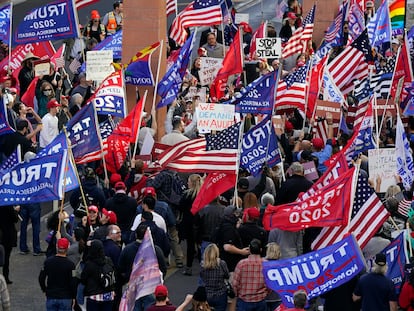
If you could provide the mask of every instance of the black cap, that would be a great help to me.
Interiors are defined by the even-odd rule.
[[[375,257],[375,263],[380,266],[385,266],[386,264],[386,255],[382,253],[378,253]]]
[[[193,298],[195,300],[201,302],[207,301],[207,297],[206,290],[204,286],[199,286],[195,292],[194,291]]]

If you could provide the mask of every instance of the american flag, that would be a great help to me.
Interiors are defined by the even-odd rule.
[[[199,172],[211,173],[219,171],[226,173],[234,173],[237,167],[238,151],[237,149],[226,149],[206,151],[207,146],[206,139],[201,138],[178,143],[159,155],[159,162],[163,168],[168,168],[175,171],[188,173]],[[228,139],[234,139],[229,137]]]
[[[84,7],[92,4],[97,3],[100,1],[98,0],[76,0],[75,2],[75,6],[78,10]]]
[[[187,36],[186,28],[198,26],[209,26],[217,24],[221,24],[223,19],[222,15],[222,11],[221,2],[218,0],[195,0],[188,5],[184,10],[177,15],[172,24],[171,27],[170,37],[175,40],[177,44],[182,45],[185,43]]]
[[[295,107],[303,111],[305,106],[306,84],[306,80],[308,71],[309,63],[294,72],[288,75],[284,80],[279,82],[277,89],[276,100],[276,108],[281,109]]]
[[[172,14],[176,15],[177,11],[177,1],[175,0],[166,0],[166,15],[168,16]]]
[[[320,119],[322,120],[317,120],[314,124],[312,129],[314,137],[317,138],[321,138],[325,143],[328,138],[328,125],[326,119]],[[335,136],[337,135],[339,128],[339,120],[334,120],[334,122],[332,126],[333,127],[334,135]]]
[[[0,169],[0,174],[4,174],[8,171],[12,169],[13,167],[21,162],[21,147],[22,146],[18,145],[15,151],[1,164]]]
[[[222,131],[214,135],[206,135],[206,150],[209,151],[213,150],[232,149],[238,149],[239,135],[240,128],[241,122],[237,122],[237,123]]]
[[[325,41],[331,43],[332,43],[333,46],[337,46],[342,44],[342,37],[343,23],[345,19],[345,13],[347,10],[347,3],[345,3],[340,6],[337,14],[334,20],[329,27],[326,32],[325,37]]]
[[[64,56],[66,44],[63,44],[55,53],[50,59],[50,61],[54,64],[56,69],[65,67],[65,63]]]
[[[374,191],[369,187],[367,178],[360,175],[358,179],[353,207],[349,226],[327,227],[324,228],[312,244],[312,249],[315,250],[320,249],[340,241],[348,233],[353,233],[361,249],[365,247],[365,246],[371,238],[388,218],[390,215],[383,205]]]
[[[371,50],[368,41],[366,29],[355,41],[327,65],[327,69],[331,74],[333,80],[343,94],[349,93],[354,87],[353,80],[365,78],[368,74],[368,65],[367,61],[372,60]]]
[[[370,85],[375,94],[376,98],[382,98],[387,97],[390,92],[391,92],[391,88],[393,72],[384,72],[382,71],[378,73],[373,75],[372,75],[370,83]]]
[[[303,26],[296,29],[292,36],[284,47],[282,53],[282,58],[286,58],[295,54],[300,53],[305,51],[308,43],[308,41],[312,40],[312,37],[314,25],[314,17],[316,5],[314,5],[303,20]]]
[[[401,215],[405,217],[408,217],[408,213],[411,208],[412,201],[404,198],[398,203],[398,207],[397,212]]]
[[[69,65],[69,68],[72,73],[75,74],[77,73],[79,68],[80,68],[82,64],[81,63],[78,59],[75,58]]]
[[[108,136],[112,134],[113,130],[115,127],[113,123],[112,119],[108,119],[99,124],[101,138],[102,140],[102,152],[101,150],[91,153],[90,153],[82,159],[82,163],[86,163],[101,160],[104,155],[108,153],[108,145],[107,140]]]

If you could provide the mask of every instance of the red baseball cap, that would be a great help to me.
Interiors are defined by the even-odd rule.
[[[110,211],[106,210],[108,209],[103,208],[102,210],[102,214],[106,216],[108,218],[108,222],[111,224],[116,224],[117,222],[117,217],[115,213],[116,212]]]
[[[121,181],[117,181],[119,182],[116,182],[115,187],[114,185],[115,190],[125,190],[126,188],[125,183]]]
[[[98,213],[99,210],[97,206],[93,205],[90,205],[88,208],[89,213],[90,211],[94,211],[94,212]]]
[[[59,107],[61,106],[57,100],[55,99],[50,100],[47,104],[47,109],[56,108],[54,107]]]
[[[141,192],[144,195],[142,196],[146,196],[150,195],[154,197],[156,196],[156,192],[155,188],[151,187],[144,187]]]
[[[122,181],[122,178],[120,174],[114,173],[113,173],[110,178],[110,182],[111,184],[115,184],[120,181]]]
[[[66,238],[60,238],[57,242],[57,247],[60,249],[68,249],[70,244],[69,240]]]
[[[166,286],[164,285],[158,285],[155,289],[155,293],[154,293],[156,297],[163,296],[168,296],[168,290]]]
[[[313,138],[311,141],[312,145],[316,148],[314,149],[323,149],[324,147],[324,141],[320,138]]]
[[[297,17],[295,13],[291,12],[288,12],[287,17],[288,19],[292,19],[296,20]]]
[[[247,208],[245,211],[246,214],[248,215],[249,219],[259,219],[260,217],[260,213],[258,209],[254,207],[250,207],[252,208]]]

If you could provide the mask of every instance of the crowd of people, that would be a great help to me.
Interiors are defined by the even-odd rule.
[[[39,284],[46,297],[46,310],[118,310],[125,285],[130,281],[136,255],[149,227],[160,272],[165,276],[173,264],[185,276],[193,276],[193,264],[200,264],[199,287],[177,307],[169,302],[167,286],[156,286],[153,294],[143,296],[135,302],[135,310],[209,310],[272,311],[282,303],[279,295],[267,286],[262,272],[263,262],[297,257],[312,251],[311,245],[322,228],[309,228],[295,232],[278,229],[265,230],[262,224],[263,216],[268,205],[279,205],[293,202],[311,187],[327,169],[326,161],[345,146],[352,135],[353,125],[351,121],[335,135],[333,115],[326,113],[327,140],[315,137],[308,131],[312,124],[298,109],[291,109],[282,117],[283,123],[278,136],[279,149],[283,159],[282,164],[271,168],[264,164],[258,177],[241,168],[234,188],[222,193],[195,214],[190,211],[197,196],[203,196],[201,189],[206,176],[202,173],[185,174],[166,169],[154,173],[141,159],[127,159],[122,169],[105,179],[101,161],[78,166],[82,187],[71,192],[69,200],[74,215],[62,210],[55,211],[48,219],[47,249],[42,250],[40,240],[40,203],[0,207],[0,266],[4,267],[0,280],[0,297],[4,310],[11,310],[6,284],[12,284],[10,276],[10,254],[18,243],[20,255],[47,255],[39,276]],[[57,136],[64,126],[88,101],[95,89],[93,82],[87,80],[84,72],[76,73],[72,81],[63,69],[50,64],[50,73],[39,77],[35,89],[34,107],[28,107],[22,100],[35,76],[33,64],[40,57],[30,52],[25,55],[17,81],[9,72],[2,72],[0,81],[9,125],[16,131],[0,137],[0,165],[20,146],[22,158],[28,162]],[[407,224],[414,230],[414,217],[402,212],[402,206],[412,202],[413,189],[406,190],[398,177],[385,193],[380,193],[381,179],[369,175],[367,157],[362,155],[361,175],[367,178],[391,215],[362,251],[366,259],[374,259],[372,272],[367,273],[324,295],[319,299],[308,299],[306,291],[298,291],[292,296],[296,311],[324,305],[324,310],[397,310],[397,301],[402,308],[411,310],[414,291],[414,272],[409,273],[398,297],[391,280],[386,277],[386,259],[380,253]],[[162,144],[170,146],[199,137],[196,125],[195,108],[201,98],[185,98],[190,86],[201,87],[199,73],[202,57],[223,58],[229,45],[228,34],[214,26],[202,33],[196,58],[184,79],[179,96],[169,108],[165,122],[166,134],[159,139]],[[92,10],[89,23],[81,28],[82,37],[67,41],[66,62],[83,61],[85,52],[122,27],[122,2],[117,1],[102,20],[97,10]],[[287,41],[302,21],[302,10],[297,0],[289,0],[279,37]],[[245,76],[249,82],[280,67],[280,59],[257,60],[251,55],[246,57],[253,60],[254,70]],[[380,147],[395,148],[395,119],[390,115],[385,115],[385,124],[378,136]],[[305,65],[317,47],[312,43],[305,52],[294,56],[294,62],[283,62],[283,78]],[[395,61],[401,38],[394,38],[384,56],[377,50],[375,61],[378,72]],[[156,113],[147,113],[142,119],[138,142],[139,150],[147,133],[155,137],[157,130]],[[228,86],[225,100],[229,98],[243,87],[243,79],[235,78]],[[242,121],[245,133],[258,122],[257,116],[248,114]],[[313,161],[318,175],[310,181],[306,176],[304,165]],[[245,49],[248,54],[252,31],[248,24],[243,24]],[[407,134],[412,148],[414,144],[414,119],[409,118]],[[333,49],[330,58],[336,57],[344,48],[348,40],[344,26],[343,46]],[[32,250],[27,240],[27,228],[30,221],[33,229]],[[366,22],[373,16],[373,2],[367,1]],[[269,24],[267,30],[268,36],[277,36],[276,28]],[[357,99],[350,94],[347,98],[349,106],[356,106]],[[19,244],[15,227],[21,217]],[[169,53],[177,47],[170,42]]]

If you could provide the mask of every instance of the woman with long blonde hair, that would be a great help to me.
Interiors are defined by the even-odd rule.
[[[177,227],[179,232],[180,240],[187,239],[187,247],[186,266],[184,267],[183,274],[186,275],[192,275],[192,264],[194,259],[195,253],[195,246],[196,248],[194,229],[193,231],[194,217],[191,211],[192,205],[201,188],[203,180],[201,176],[197,174],[191,174],[188,179],[188,188],[184,194],[179,205],[179,209],[182,214],[182,219],[181,223],[177,223]]]
[[[219,249],[216,244],[212,243],[213,244],[208,245],[204,252],[203,256],[203,260],[201,266],[200,276],[203,283],[206,289],[207,295],[207,300],[210,306],[214,308],[215,311],[225,311],[227,307],[227,292],[226,287],[225,280],[229,278],[229,271],[227,265],[225,261],[219,258]]]

